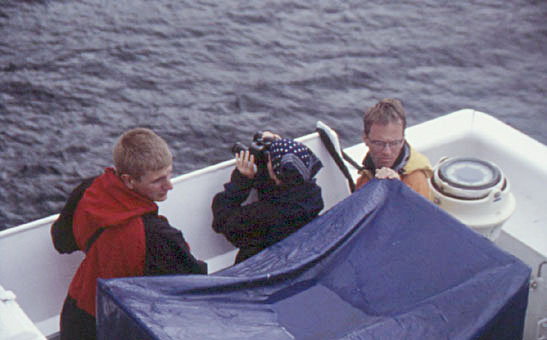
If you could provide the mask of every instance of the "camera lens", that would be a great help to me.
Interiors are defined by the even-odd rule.
[[[242,151],[244,151],[248,150],[247,146],[240,142],[238,142],[233,145],[231,151],[233,155],[238,154]]]

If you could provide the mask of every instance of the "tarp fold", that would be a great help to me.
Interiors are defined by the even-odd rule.
[[[210,276],[199,275],[125,278],[98,281],[98,339],[300,339],[522,339],[530,269],[515,257],[500,250],[490,241],[469,229],[399,181],[391,180],[374,180],[294,234],[246,261]]]

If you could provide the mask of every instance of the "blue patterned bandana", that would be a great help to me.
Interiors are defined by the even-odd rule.
[[[295,183],[301,181],[310,182],[317,173],[323,166],[321,162],[308,147],[301,143],[287,138],[274,140],[271,145],[269,151],[272,163],[273,171],[280,180],[285,183]]]

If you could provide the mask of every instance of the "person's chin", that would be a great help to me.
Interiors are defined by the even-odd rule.
[[[393,161],[391,160],[381,160],[377,163],[380,164],[376,167],[379,168],[385,167],[387,168],[391,168],[392,164],[393,166]]]
[[[154,200],[158,202],[165,201],[167,198],[167,194],[165,194],[163,195],[159,196]]]

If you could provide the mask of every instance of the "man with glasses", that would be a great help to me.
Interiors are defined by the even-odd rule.
[[[401,180],[414,190],[430,200],[430,192],[428,180],[433,174],[429,160],[422,154],[413,149],[405,140],[404,133],[406,126],[406,118],[404,109],[400,100],[388,98],[380,101],[366,112],[363,118],[364,127],[363,140],[369,149],[363,161],[364,170],[362,170],[356,184],[356,188],[360,188],[373,178]]]

